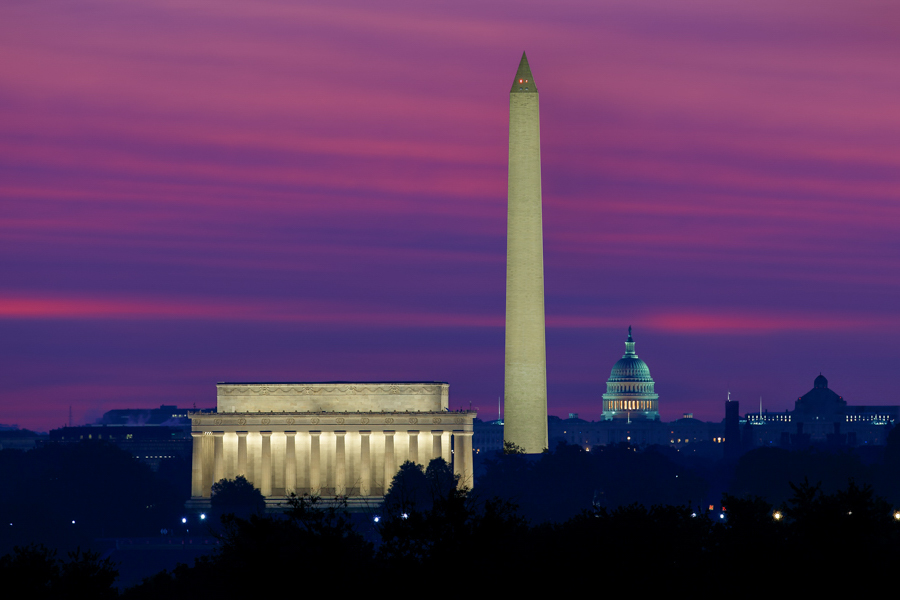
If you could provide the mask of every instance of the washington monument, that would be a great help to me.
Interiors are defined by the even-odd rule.
[[[528,453],[539,453],[548,447],[544,294],[542,236],[542,208],[539,117],[539,96],[527,59],[523,53],[510,93],[506,309],[504,441],[514,443]]]

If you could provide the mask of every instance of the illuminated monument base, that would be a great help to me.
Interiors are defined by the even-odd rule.
[[[217,385],[217,413],[192,413],[192,506],[199,507],[208,502],[213,482],[242,475],[259,488],[269,504],[277,504],[291,493],[328,497],[345,496],[354,501],[380,500],[400,465],[407,460],[424,465],[439,457],[452,464],[462,486],[472,488],[472,436],[475,411],[448,412],[448,384],[444,383],[221,383]]]

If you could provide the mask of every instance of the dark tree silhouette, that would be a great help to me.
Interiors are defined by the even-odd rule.
[[[385,513],[399,515],[417,509],[423,509],[430,499],[428,491],[428,483],[422,466],[410,461],[405,461],[394,476],[384,498],[383,509]]]
[[[0,514],[4,515],[4,535],[0,537],[0,554],[9,553],[16,544],[22,546],[36,542],[65,551],[77,548],[91,548],[97,538],[158,534],[161,529],[176,521],[187,498],[177,494],[170,485],[160,479],[144,464],[136,460],[130,453],[104,441],[86,440],[76,444],[52,444],[27,452],[0,450]]]
[[[234,479],[223,479],[213,484],[210,501],[213,513],[220,517],[227,514],[233,514],[237,516],[246,518],[253,514],[260,514],[265,511],[265,500],[260,490],[256,488],[243,476],[238,476]]]
[[[448,497],[452,491],[458,487],[459,476],[454,474],[452,466],[443,459],[439,457],[430,461],[425,471],[425,477],[430,489],[432,502],[436,500]]]
[[[259,578],[238,576],[245,573],[291,573],[300,567],[323,582],[335,581],[354,594],[370,588],[373,578],[402,581],[407,586],[423,586],[447,576],[448,565],[459,565],[461,559],[501,574],[504,591],[519,594],[529,591],[534,579],[520,576],[538,569],[550,573],[587,573],[601,565],[610,578],[639,585],[642,593],[671,593],[673,581],[683,581],[687,573],[692,590],[702,595],[720,592],[744,580],[752,584],[762,572],[781,596],[810,591],[821,595],[845,580],[859,586],[855,573],[889,574],[900,550],[900,523],[894,521],[890,507],[867,487],[854,484],[829,495],[807,482],[793,486],[793,497],[779,509],[780,519],[774,518],[771,504],[757,497],[724,496],[727,520],[682,505],[626,505],[611,509],[598,504],[563,522],[529,526],[510,503],[494,500],[482,502],[473,494],[449,485],[444,496],[435,496],[429,510],[386,515],[379,525],[380,543],[377,551],[356,531],[344,505],[294,498],[285,516],[226,517],[221,549],[214,555],[197,561],[195,568],[180,567],[153,577],[125,594],[132,598],[195,598],[198,594],[232,596],[258,593]],[[403,471],[428,489],[428,475],[413,464]],[[435,463],[430,470],[446,483],[447,464]],[[587,457],[576,456],[575,465]]]
[[[526,454],[525,450],[520,446],[512,442],[508,441],[504,441],[503,448],[503,454]]]
[[[427,469],[423,469],[421,465],[408,461],[403,463],[394,477],[384,499],[383,510],[387,515],[401,515],[410,511],[427,512],[434,506],[435,502],[448,496],[452,490],[456,489],[459,478],[454,474],[451,466],[442,458],[436,458],[429,462]]]
[[[683,505],[704,500],[709,486],[705,480],[690,470],[677,464],[654,448],[642,449],[626,444],[595,447],[589,451],[580,446],[560,443],[554,451],[539,455],[501,454],[494,459],[485,461],[485,469],[474,488],[479,495],[486,498],[500,497],[518,505],[526,518],[535,523],[551,521],[562,522],[594,506],[604,506],[611,509],[636,503],[651,505]]]
[[[127,591],[126,598],[138,599],[216,597],[255,597],[259,595],[260,577],[268,573],[283,575],[291,583],[294,573],[318,584],[339,586],[341,594],[369,590],[374,574],[372,567],[373,547],[354,529],[345,504],[325,503],[314,498],[292,496],[285,515],[251,515],[247,520],[230,514],[222,518],[223,529],[220,535],[221,547],[212,555],[198,558],[193,567],[180,566],[170,572],[162,572]]]
[[[24,547],[16,546],[13,552],[0,558],[0,581],[18,597],[39,598],[51,597],[56,598],[115,598],[118,594],[113,585],[118,575],[118,571],[109,559],[100,559],[100,554],[78,549],[68,553],[68,560],[64,561],[57,558],[56,552],[41,545],[32,545]]]
[[[377,554],[378,563],[389,572],[403,575],[411,585],[424,585],[445,573],[448,566],[463,557],[475,564],[488,560],[499,572],[509,572],[517,566],[518,554],[509,549],[524,547],[529,530],[524,520],[516,514],[515,506],[500,500],[481,502],[453,486],[443,498],[436,498],[428,511],[412,510],[404,515],[389,514],[384,520],[380,529],[382,541]]]
[[[825,452],[814,449],[799,451],[790,451],[779,448],[764,448],[753,450],[743,455],[737,465],[729,492],[735,496],[756,495],[777,506],[791,498],[796,494],[793,483],[803,481],[806,477],[811,481],[819,482],[822,490],[828,493],[833,493],[846,485],[849,479],[865,482],[868,478],[868,472],[857,454],[850,452]]]

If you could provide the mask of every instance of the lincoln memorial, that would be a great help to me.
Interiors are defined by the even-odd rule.
[[[440,382],[338,383],[217,383],[217,413],[191,413],[193,443],[191,504],[201,506],[208,502],[213,482],[243,475],[272,503],[293,493],[380,500],[401,464],[407,460],[424,465],[437,456],[446,460],[460,477],[460,486],[472,487],[472,439],[474,411],[448,412],[449,384]]]

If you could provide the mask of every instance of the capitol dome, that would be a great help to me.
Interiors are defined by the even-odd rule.
[[[629,327],[625,354],[614,365],[607,383],[607,391],[603,396],[603,420],[621,419],[636,420],[659,420],[658,395],[654,391],[655,383],[645,362],[638,357],[634,350],[635,343],[632,337],[631,327]]]
[[[648,367],[644,361],[639,358],[633,352],[629,355],[628,353],[615,363],[610,374],[609,382],[627,382],[640,381],[653,383]],[[635,343],[631,342],[632,346]]]

